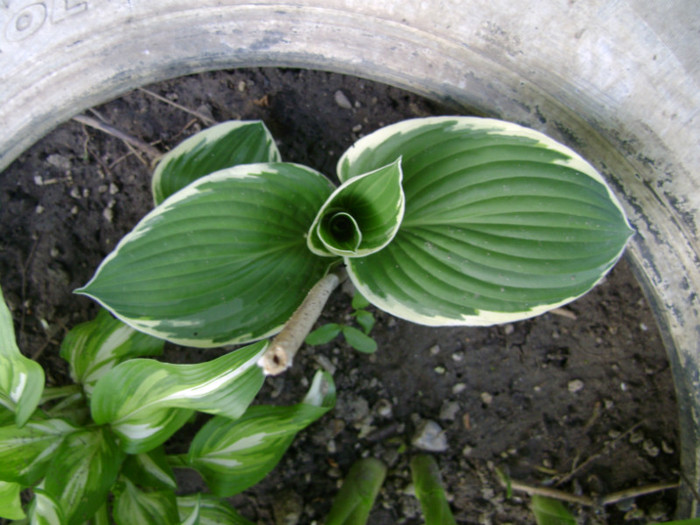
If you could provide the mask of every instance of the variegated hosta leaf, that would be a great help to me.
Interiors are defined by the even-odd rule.
[[[68,525],[85,523],[104,503],[109,491],[116,479],[125,454],[120,450],[115,439],[108,429],[103,427],[82,430],[68,435],[53,455],[52,460],[43,482],[43,488],[59,505]]]
[[[236,418],[244,412],[259,390],[264,380],[262,369],[256,364],[269,344],[265,340],[207,362],[189,365],[177,365],[146,359],[135,359],[121,363],[100,379],[95,388],[91,402],[92,417],[97,424],[108,424],[119,437],[122,448],[130,454],[145,452],[161,444],[186,422],[194,410]]]
[[[185,140],[161,158],[153,174],[152,185],[155,203],[159,204],[169,196],[183,188],[195,180],[211,173],[238,165],[266,162],[279,162],[281,158],[273,138],[262,121],[228,121],[206,129]]]
[[[20,493],[22,489],[21,485],[17,483],[5,481],[0,481],[0,518],[3,518],[11,520],[17,520],[24,519],[26,516],[22,508]]]
[[[62,341],[60,355],[69,363],[71,376],[74,381],[82,384],[86,393],[90,395],[98,379],[120,362],[130,358],[148,356],[154,356],[162,354],[164,342],[142,333],[116,319],[106,310],[101,309],[94,320],[80,324],[72,329]]]
[[[32,525],[65,525],[67,522],[58,500],[46,491],[41,488],[33,488],[34,497],[30,505],[28,514],[29,516],[29,523]]]
[[[20,483],[25,486],[30,486],[36,483],[45,473],[54,455],[65,437],[81,429],[62,419],[49,419],[47,420],[32,420],[19,429],[16,425],[0,427],[0,480]]]
[[[0,289],[0,405],[4,406],[14,412],[16,424],[21,427],[29,418],[36,408],[41,397],[45,380],[43,370],[39,364],[23,356],[16,344],[14,328],[11,314]]]
[[[223,417],[215,417],[202,427],[193,440],[188,455],[188,463],[200,472],[213,493],[219,496],[232,496],[259,482],[274,468],[298,432],[319,418],[335,405],[335,386],[329,373],[318,371],[308,393],[302,402],[291,407],[257,405],[249,408],[241,418],[234,420]]]
[[[400,160],[396,160],[388,165],[348,180],[331,195],[319,211],[309,231],[308,238],[309,250],[321,256],[337,256],[362,257],[381,250],[393,239],[400,226],[404,212],[404,194],[402,188],[402,173]]]
[[[241,166],[217,172],[200,179],[169,198],[147,215],[102,263],[92,280],[78,292],[96,299],[126,323],[144,332],[188,346],[207,347],[258,340],[279,331],[310,289],[327,271],[329,260],[309,253],[306,243],[306,234],[318,210],[332,191],[331,183],[317,171],[291,164],[258,164]]]
[[[350,276],[359,291],[376,306],[392,314],[424,325],[488,325],[531,317],[575,299],[593,287],[618,260],[632,232],[619,203],[596,170],[572,150],[535,131],[502,121],[467,117],[438,117],[410,120],[389,126],[361,139],[342,156],[338,166],[340,180],[344,182],[401,157],[406,207],[403,222],[394,240],[383,250],[364,258],[346,259]]]
[[[371,457],[360,459],[354,463],[347,475],[340,490],[333,500],[333,505],[325,521],[325,525],[343,525],[362,524],[366,523],[377,496],[386,476],[387,468],[381,461]],[[441,523],[428,521],[427,524],[433,524]]]
[[[162,445],[146,453],[132,455],[128,455],[122,467],[122,474],[138,486],[156,489],[169,489],[176,490],[177,484],[172,469],[169,463]]]
[[[115,496],[112,516],[117,525],[151,524],[176,524],[180,522],[175,494],[172,489],[153,491],[144,491],[126,478],[122,478],[114,490]]]
[[[182,525],[218,525],[222,524],[233,525],[253,525],[253,523],[238,514],[225,500],[209,495],[198,493],[199,494],[179,497],[177,499],[179,514]]]

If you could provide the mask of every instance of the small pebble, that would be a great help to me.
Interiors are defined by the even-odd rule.
[[[673,454],[674,452],[674,450],[669,444],[662,440],[662,444],[661,447],[664,453],[669,454]]]
[[[242,80],[239,82],[237,87],[239,92],[244,92],[246,89],[246,82]]]
[[[504,326],[504,333],[505,335],[509,335],[513,334],[515,329],[513,324],[508,324]]]
[[[440,346],[436,344],[437,345],[432,346],[429,351],[432,356],[437,355],[439,354],[441,350]]]
[[[439,414],[439,419],[444,420],[451,421],[455,420],[456,416],[460,409],[459,403],[452,401],[447,401],[442,404]]]
[[[354,133],[358,133],[359,132],[362,130],[362,124],[358,124],[354,126],[353,126],[352,130]]]
[[[386,399],[379,399],[375,405],[374,410],[380,417],[387,418],[391,418],[393,415],[393,409],[392,405],[390,401]]]
[[[423,420],[418,426],[412,440],[412,444],[419,449],[431,452],[443,452],[448,449],[448,445],[445,433],[441,427],[434,421],[430,420]]]
[[[464,383],[456,383],[452,388],[452,393],[454,394],[458,394],[464,391],[467,387],[468,386]]]
[[[112,182],[109,186],[109,193],[112,195],[119,193],[119,189],[117,185],[116,184]]]
[[[445,367],[441,366],[438,366],[434,368],[435,373],[436,373],[439,375],[443,375],[447,372],[446,371]]]
[[[471,455],[473,451],[473,447],[470,446],[466,444],[462,450],[462,455],[465,457],[467,457]]]
[[[46,159],[49,164],[54,167],[58,168],[62,170],[67,171],[71,169],[71,164],[70,159],[59,154],[51,154]]]
[[[352,104],[348,98],[341,90],[337,90],[334,95],[334,100],[338,106],[344,109],[352,109]]]
[[[41,205],[37,205],[35,209],[35,213],[38,215],[42,214],[45,210],[45,208]]]
[[[481,397],[482,402],[487,405],[490,405],[493,401],[493,397],[490,393],[486,392],[482,392],[480,397]]]
[[[575,393],[581,391],[584,387],[584,383],[582,380],[578,379],[574,379],[568,383],[568,388],[569,392]]]
[[[451,355],[452,359],[452,360],[456,362],[460,362],[464,360],[465,356],[463,352],[457,352]]]

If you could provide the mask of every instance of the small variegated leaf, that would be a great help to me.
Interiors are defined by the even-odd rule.
[[[30,505],[28,513],[29,521],[30,525],[66,525],[67,522],[58,500],[46,491],[41,488],[34,488],[34,497]]]
[[[257,362],[266,350],[269,342],[261,341],[204,363],[187,365],[168,364],[148,359],[135,359],[121,363],[100,379],[95,388],[91,402],[91,409],[94,421],[98,424],[108,424],[119,437],[122,448],[130,454],[145,452],[161,444],[186,422],[194,410],[236,418],[244,412],[259,390],[264,380],[264,376]]]
[[[177,503],[174,491],[170,489],[154,491],[144,491],[124,477],[117,485],[114,491],[115,497],[112,516],[117,525],[151,524],[176,524],[180,522]]]
[[[103,427],[82,430],[68,435],[55,452],[43,482],[43,488],[58,504],[62,511],[67,525],[79,525],[85,523],[105,502],[110,489],[114,483],[125,455],[119,448],[115,439],[107,429]]]
[[[241,418],[234,420],[223,417],[215,417],[202,427],[193,440],[187,457],[190,466],[198,470],[213,493],[221,497],[237,494],[260,481],[275,467],[299,431],[314,422],[335,405],[335,386],[329,373],[318,371],[307,395],[301,403],[291,406],[266,406],[258,405],[250,407]]]
[[[393,239],[400,226],[404,212],[404,195],[402,187],[402,172],[400,159],[387,165],[351,179],[335,190],[320,209],[309,231],[308,240],[309,249],[320,256],[332,256],[363,257],[381,250]]]
[[[338,165],[339,177],[344,183],[401,157],[406,205],[403,223],[391,243],[381,251],[364,258],[345,258],[350,278],[361,293],[376,306],[396,316],[424,325],[489,325],[529,318],[569,302],[591,289],[609,271],[621,255],[632,232],[618,200],[595,169],[572,150],[535,131],[502,121],[469,117],[434,117],[399,122],[362,138],[343,155]]]
[[[254,523],[239,515],[225,500],[206,494],[197,493],[193,495],[178,497],[177,502],[182,525],[218,525],[222,524],[233,525],[252,525]]]
[[[32,420],[19,429],[16,425],[0,427],[0,479],[19,483],[25,486],[31,486],[43,477],[54,455],[65,437],[81,429],[62,419],[49,419],[47,420]]]
[[[167,199],[146,216],[103,262],[90,282],[77,292],[94,298],[122,320],[140,331],[187,346],[209,347],[260,340],[279,331],[315,283],[328,271],[329,259],[310,254],[306,244],[306,235],[317,211],[332,191],[331,183],[318,172],[301,166],[281,163],[245,165],[223,170],[199,179]]]
[[[132,455],[128,455],[122,467],[122,474],[137,486],[154,489],[170,489],[175,490],[177,485],[173,471],[169,463],[163,447],[161,446],[146,453]]]
[[[197,179],[214,172],[237,165],[267,162],[279,162],[281,158],[273,138],[262,121],[228,121],[206,129],[185,140],[161,158],[153,174],[152,187],[155,203],[159,204],[167,198]]]
[[[17,520],[24,519],[26,516],[22,507],[20,496],[22,487],[19,483],[4,481],[0,481],[0,518],[3,518],[11,520]]]
[[[62,341],[60,355],[69,363],[71,376],[74,381],[82,384],[86,394],[90,395],[98,379],[120,362],[130,358],[161,355],[163,350],[164,342],[142,333],[116,319],[102,308],[94,320],[80,324],[72,329]]]
[[[18,426],[23,426],[35,410],[41,397],[45,380],[43,370],[39,364],[22,355],[16,343],[12,317],[0,289],[0,404],[15,413],[15,421]]]

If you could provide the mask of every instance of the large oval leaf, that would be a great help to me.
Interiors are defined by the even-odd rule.
[[[330,260],[312,254],[307,248],[306,234],[318,210],[332,191],[331,183],[318,172],[301,166],[281,163],[246,165],[220,171],[199,179],[166,200],[145,217],[103,262],[90,282],[77,292],[94,298],[127,324],[151,335],[189,346],[208,347],[252,341],[266,337],[278,331],[302,301],[308,291],[326,272]]]
[[[159,204],[168,197],[197,179],[214,172],[237,165],[266,162],[279,162],[281,158],[273,138],[262,121],[228,121],[206,129],[185,140],[161,158],[153,174],[152,187],[155,203]]]
[[[425,325],[487,325],[527,318],[569,302],[592,288],[620,257],[631,231],[620,205],[600,175],[575,152],[540,133],[503,121],[465,117],[439,117],[406,121],[382,129],[360,140],[343,155],[337,168],[343,182],[402,157],[406,206],[404,219],[398,234],[386,248],[365,258],[347,259],[349,274],[359,291],[377,306],[394,315]]]

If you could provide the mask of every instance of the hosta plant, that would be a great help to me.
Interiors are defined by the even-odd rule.
[[[297,432],[326,413],[334,405],[335,396],[332,378],[325,372],[317,373],[305,398],[295,406],[249,406],[265,379],[257,363],[268,343],[260,342],[198,365],[174,365],[143,357],[160,355],[164,342],[136,331],[102,310],[95,320],[74,327],[61,344],[61,356],[67,360],[74,385],[45,388],[42,367],[22,355],[16,345],[10,312],[0,295],[0,518],[47,524],[70,525],[88,522],[127,524],[153,523],[174,524],[219,523],[250,524],[220,497],[231,496],[257,483],[275,466]],[[169,456],[163,444],[197,411],[215,415],[196,434],[186,454]],[[212,493],[177,496],[172,466],[192,468],[200,473]]]
[[[313,286],[326,275],[346,271],[357,290],[375,306],[395,316],[426,325],[489,325],[528,318],[565,304],[589,291],[616,264],[632,232],[620,204],[600,174],[574,151],[535,131],[504,121],[467,117],[431,117],[395,123],[360,139],[343,154],[337,166],[338,186],[310,167],[283,162],[269,132],[261,122],[226,122],[199,133],[170,151],[158,164],[152,181],[156,205],[103,262],[91,280],[77,292],[92,297],[128,325],[156,337],[191,346],[206,347],[263,340],[282,329]]]

